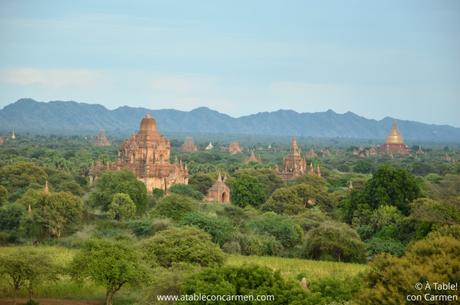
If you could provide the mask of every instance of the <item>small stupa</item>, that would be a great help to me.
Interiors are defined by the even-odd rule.
[[[205,150],[212,150],[214,147],[212,143],[213,142],[208,142],[210,143],[206,146]]]
[[[261,161],[261,159],[257,156],[256,155],[254,151],[255,150],[251,150],[251,154],[250,155],[246,160],[247,163],[253,162],[258,163],[262,162]]]

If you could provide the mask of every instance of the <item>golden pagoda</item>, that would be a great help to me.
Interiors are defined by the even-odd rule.
[[[397,121],[393,121],[391,130],[389,134],[386,139],[386,141],[380,148],[381,153],[386,154],[402,154],[406,155],[410,153],[408,146],[404,144],[404,141],[402,136],[397,127],[396,122]]]

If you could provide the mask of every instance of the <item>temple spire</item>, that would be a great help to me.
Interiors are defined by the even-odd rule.
[[[48,195],[49,193],[49,191],[48,180],[46,180],[44,188],[44,194]]]

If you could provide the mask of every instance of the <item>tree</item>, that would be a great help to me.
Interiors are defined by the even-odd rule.
[[[153,214],[170,218],[175,220],[179,220],[187,213],[196,211],[198,208],[198,204],[196,201],[189,197],[184,196],[175,194],[171,194],[162,198],[158,203],[153,211]]]
[[[361,160],[357,162],[353,168],[354,172],[366,174],[371,173],[374,171],[374,167],[373,162],[372,162],[369,160]]]
[[[277,213],[292,214],[290,215],[296,214],[307,209],[314,205],[318,206],[325,211],[331,211],[332,207],[332,203],[327,193],[316,187],[308,184],[299,184],[291,186],[277,189],[262,207],[263,210],[268,211],[273,211]]]
[[[241,207],[249,205],[256,207],[260,206],[265,200],[265,194],[263,185],[255,178],[251,176],[247,175],[241,175],[241,176],[231,179],[230,184],[232,203]]]
[[[196,190],[200,192],[204,195],[206,195],[209,188],[213,185],[214,181],[209,175],[200,173],[191,176],[189,180],[189,185],[190,185]]]
[[[113,196],[118,193],[124,193],[129,195],[129,196],[136,205],[138,212],[145,211],[147,204],[147,191],[144,183],[140,182],[130,171],[115,171],[113,172],[105,172],[97,179],[95,187],[90,194],[89,201],[93,206],[99,206],[105,211],[109,210],[109,206],[113,199]]]
[[[4,186],[0,185],[0,206],[7,204],[8,200],[8,191]]]
[[[434,295],[452,295],[458,293],[454,290],[446,289],[435,289],[432,283],[458,283],[460,279],[460,262],[458,258],[460,251],[460,226],[447,226],[429,234],[425,239],[417,241],[410,245],[403,256],[399,258],[386,254],[376,256],[372,262],[369,274],[365,277],[366,288],[361,291],[355,300],[357,304],[366,305],[407,304],[407,295],[425,295],[417,304],[445,304],[441,302],[430,301],[429,298]],[[424,285],[421,291],[413,287],[417,282]],[[426,283],[431,284],[431,290],[426,287]],[[425,298],[427,293],[429,299]]]
[[[303,232],[299,225],[298,225],[288,217],[284,216],[272,212],[268,212],[252,220],[248,225],[252,230],[258,234],[265,234],[274,236],[284,247],[289,248],[293,247],[300,242],[303,236]]]
[[[20,197],[25,190],[31,185],[39,185],[43,186],[48,176],[44,170],[40,167],[32,163],[26,162],[15,162],[17,163],[0,167],[0,185],[4,186],[9,192],[10,200],[13,201]]]
[[[313,305],[324,304],[321,299],[321,295],[317,293],[310,293],[302,289],[297,283],[284,280],[279,272],[275,272],[269,268],[255,265],[245,265],[243,266],[227,266],[219,268],[211,268],[198,273],[186,280],[181,289],[182,294],[191,295],[218,295],[222,296],[239,295],[271,295],[275,299],[268,299],[264,302],[253,300],[245,301],[244,304],[258,304],[262,303],[279,304]],[[213,302],[215,304],[228,304],[232,305],[241,304],[243,300],[229,300]],[[192,300],[185,302],[181,302],[178,304],[203,304],[202,300]]]
[[[282,186],[283,182],[279,176],[277,175],[275,171],[271,169],[265,168],[257,169],[251,168],[249,169],[244,169],[236,171],[235,177],[245,176],[251,176],[257,179],[257,180],[264,188],[264,192],[268,198],[276,189]]]
[[[351,224],[356,219],[362,223],[365,215],[370,215],[375,210],[384,205],[394,206],[406,216],[410,213],[410,203],[421,196],[421,190],[414,176],[402,168],[396,168],[385,165],[379,168],[373,175],[373,177],[366,182],[364,188],[353,190],[341,206],[341,211],[346,222]]]
[[[443,224],[460,224],[460,210],[454,206],[446,203],[442,203],[428,198],[419,198],[411,203],[411,210],[410,217],[414,220],[420,222],[432,223]]]
[[[146,258],[152,265],[158,264],[164,267],[171,267],[174,263],[185,262],[202,266],[219,266],[223,264],[224,256],[220,248],[215,244],[211,242],[211,235],[193,227],[183,227],[181,228],[173,228],[161,231],[150,238],[144,241],[143,246]]]
[[[311,229],[306,235],[303,250],[304,257],[308,258],[326,260],[331,260],[349,262],[365,262],[365,244],[360,239],[358,234],[351,228],[344,224],[332,222],[324,222],[319,227]]]
[[[24,209],[16,204],[11,204],[0,208],[0,230],[5,231],[15,231],[19,228],[21,219],[23,214],[24,214]]]
[[[72,261],[70,269],[71,274],[75,279],[80,280],[88,278],[92,280],[97,284],[103,286],[106,290],[105,305],[112,305],[114,296],[124,285],[129,284],[136,285],[142,282],[147,276],[147,270],[137,254],[138,250],[134,248],[131,244],[125,241],[118,241],[103,239],[90,239],[84,246],[81,252],[76,255]]]
[[[384,165],[380,167],[373,175],[373,177],[366,183],[363,194],[365,202],[369,204],[373,210],[382,205],[392,205],[398,208],[404,215],[408,215],[410,209],[409,205],[412,201],[421,196],[421,191],[414,176],[410,174],[407,170],[400,168],[396,168]]]
[[[57,266],[52,260],[50,255],[46,252],[28,247],[13,248],[7,252],[0,254],[0,274],[5,276],[9,279],[9,283],[13,291],[13,296],[14,304],[16,304],[16,297],[17,291],[23,287],[27,287],[29,300],[32,300],[33,292],[34,288],[41,282],[47,280],[56,280],[60,269]]]
[[[210,234],[212,237],[212,241],[222,246],[223,244],[231,239],[234,233],[234,230],[230,222],[225,219],[214,217],[207,216],[201,213],[192,212],[184,215],[180,222],[181,225],[186,225],[195,226]]]
[[[194,199],[199,200],[203,199],[203,194],[200,192],[194,189],[191,185],[179,184],[173,184],[169,189],[170,192],[181,195],[188,196]]]
[[[111,218],[119,221],[123,220],[128,219],[134,216],[136,212],[136,206],[129,196],[128,194],[120,193],[116,193],[113,197],[111,204],[109,206],[108,211]]]
[[[66,192],[60,192],[58,193],[42,194],[41,197],[32,209],[32,212],[30,220],[31,221],[30,225],[37,225],[40,231],[41,236],[61,237],[64,233],[73,231],[77,227],[80,225],[83,217],[83,205],[80,198]]]

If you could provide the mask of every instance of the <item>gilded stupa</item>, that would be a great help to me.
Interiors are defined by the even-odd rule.
[[[386,154],[402,154],[406,155],[411,153],[410,152],[408,146],[404,144],[404,141],[402,136],[397,127],[396,122],[397,121],[393,121],[391,130],[389,134],[386,139],[386,141],[380,148],[381,153]]]

